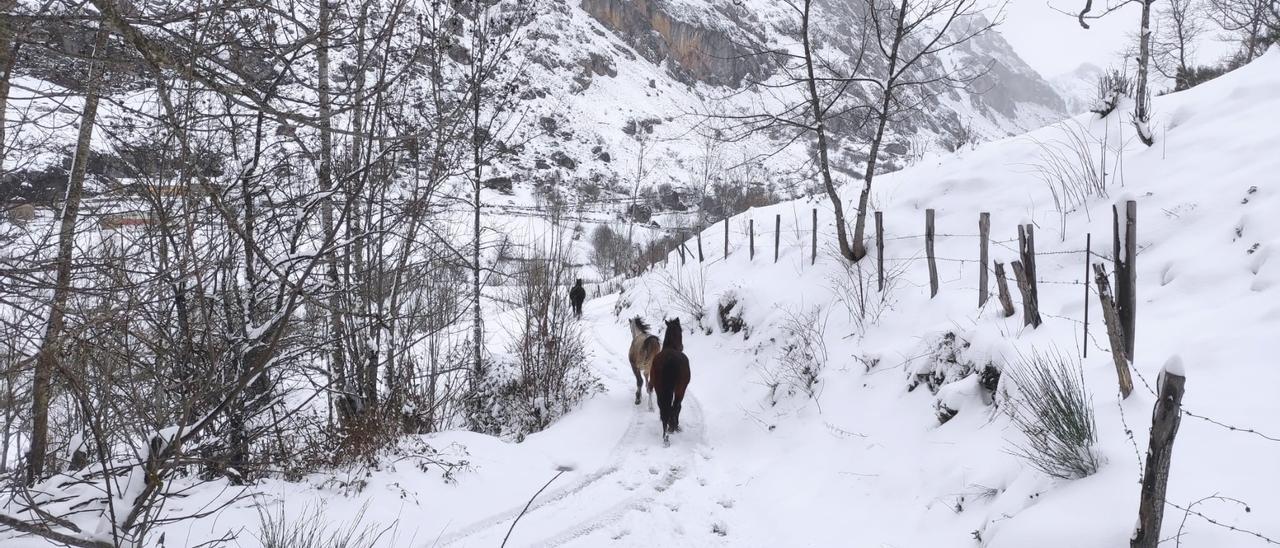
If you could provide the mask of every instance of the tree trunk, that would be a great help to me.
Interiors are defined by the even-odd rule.
[[[27,482],[32,485],[43,476],[48,446],[48,427],[50,396],[53,375],[59,357],[61,337],[65,324],[65,307],[72,291],[71,273],[76,227],[99,100],[98,94],[101,81],[100,66],[91,58],[86,81],[87,86],[81,121],[63,208],[60,218],[58,251],[56,261],[56,280],[45,335],[36,359],[32,389],[32,429],[28,460]],[[105,48],[109,32],[101,23],[96,33],[93,55],[98,56]]]
[[[320,162],[317,172],[319,187],[323,197],[321,203],[321,219],[325,233],[334,232],[333,191],[333,147],[330,87],[329,45],[331,19],[330,2],[321,0],[319,4],[318,22],[319,44],[316,51],[317,65],[317,82],[320,148]],[[330,353],[332,373],[335,377],[334,384],[339,394],[338,404],[340,421],[344,422],[353,418],[349,415],[357,410],[352,407],[345,347],[345,332],[341,312],[342,307],[338,258],[331,255],[325,258],[326,276],[330,284],[327,302],[330,336],[333,346]]]
[[[7,103],[13,71],[19,51],[19,43],[14,32],[10,28],[10,23],[0,23],[0,166],[3,166],[6,153],[5,148],[5,124],[7,108]],[[17,2],[13,0],[0,0],[0,12],[9,13]]]
[[[1154,138],[1148,125],[1149,118],[1148,107],[1149,96],[1148,85],[1151,34],[1150,19],[1151,5],[1155,0],[1141,0],[1142,9],[1139,39],[1139,52],[1135,94],[1135,109],[1134,122],[1139,138],[1145,145],[1152,146]]]
[[[861,257],[857,253],[857,249],[863,248],[861,241],[861,232],[856,232],[852,248],[849,241],[842,202],[833,182],[828,155],[828,143],[825,125],[825,112],[822,107],[817,88],[817,80],[814,69],[809,32],[810,26],[810,11],[812,0],[805,0],[803,9],[801,30],[805,63],[807,89],[809,96],[810,108],[813,113],[814,125],[817,141],[819,168],[824,187],[832,203],[840,252],[846,259],[855,260]],[[858,222],[862,222],[863,216],[860,209]],[[861,255],[866,255],[864,249]]]
[[[896,17],[893,40],[887,61],[888,65],[885,84],[882,90],[882,98],[877,115],[877,130],[872,140],[864,176],[864,184],[860,194],[854,236],[853,260],[859,260],[867,254],[863,240],[866,223],[866,214],[869,204],[869,199],[879,153],[881,147],[891,108],[900,46],[904,37],[903,27],[908,8],[908,0],[902,0]]]
[[[473,344],[473,361],[472,390],[477,389],[485,374],[483,360],[483,339],[484,333],[481,303],[482,282],[481,275],[481,220],[482,212],[481,195],[483,167],[482,158],[481,112],[484,63],[482,37],[475,35],[473,39],[473,53],[471,90],[472,124],[471,138],[474,186],[473,203],[472,284],[473,300],[472,304],[473,322],[472,330]],[[480,10],[481,2],[474,2],[473,21],[480,21]]]

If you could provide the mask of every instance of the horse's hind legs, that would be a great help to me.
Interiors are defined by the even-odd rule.
[[[636,380],[636,389],[635,396],[634,405],[640,405],[641,399],[642,389],[644,385],[644,380],[641,375],[640,371],[634,367],[632,367]]]

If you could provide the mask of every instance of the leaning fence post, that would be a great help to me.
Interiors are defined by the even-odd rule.
[[[781,215],[776,213],[775,220],[775,251],[774,262],[777,263],[779,255],[780,237],[780,223]]]
[[[926,218],[925,239],[926,254],[930,280],[931,298],[937,295],[938,289],[938,279],[935,256],[934,255],[934,224],[935,210],[930,208],[925,211]]]
[[[749,260],[754,260],[754,219],[749,219]]]
[[[978,304],[979,308],[984,306],[989,297],[988,267],[989,251],[989,228],[990,214],[987,212],[981,212],[979,222],[980,250],[979,265],[980,269],[979,274],[979,281]]]
[[[818,215],[817,208],[812,208],[812,234],[811,257],[811,265],[816,263],[817,242],[818,220]]]
[[[1117,312],[1112,299],[1108,280],[1104,267],[1100,263],[1093,265],[1095,273],[1095,281],[1105,324],[1110,344],[1113,361],[1117,371],[1119,387],[1123,398],[1127,398],[1133,387],[1129,365],[1129,361],[1125,355],[1123,348],[1124,344],[1122,330]]]
[[[874,213],[876,236],[875,235],[877,250],[877,272],[878,290],[884,292],[884,248],[883,215],[883,211],[875,211]]]
[[[1159,392],[1153,411],[1148,450],[1142,484],[1138,522],[1130,543],[1131,548],[1156,548],[1159,543],[1173,443],[1180,424],[1181,404],[1185,387],[1185,374],[1180,360],[1175,356],[1167,362],[1158,380]]]
[[[1034,328],[1038,328],[1041,323],[1041,319],[1038,312],[1038,307],[1029,278],[1028,271],[1030,270],[1019,261],[1012,261],[1011,266],[1014,273],[1018,287],[1023,298],[1023,307],[1024,325],[1030,325]]]
[[[998,296],[1002,306],[1003,317],[1009,317],[1015,314],[1015,311],[1007,285],[1007,281],[1003,263],[997,261],[994,265],[994,273],[997,280]]]
[[[723,222],[724,228],[724,249],[723,256],[727,259],[729,255],[729,217],[726,216]]]

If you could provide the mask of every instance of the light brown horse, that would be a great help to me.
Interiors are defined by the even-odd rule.
[[[639,405],[641,401],[641,388],[648,383],[648,406],[651,411],[653,407],[653,386],[649,382],[652,359],[661,349],[659,338],[649,333],[649,326],[642,320],[640,315],[628,320],[633,338],[628,354],[629,362],[635,376],[636,384],[635,404]]]

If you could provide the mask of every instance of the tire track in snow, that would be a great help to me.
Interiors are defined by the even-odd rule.
[[[658,423],[656,412],[647,412],[643,403],[634,407],[630,423],[624,433],[609,451],[608,463],[589,474],[569,484],[544,493],[525,510],[523,503],[473,522],[442,536],[434,542],[433,546],[447,546],[456,544],[500,526],[507,526],[523,512],[526,520],[536,512],[555,504],[598,484],[604,479],[614,475],[623,470],[625,461],[634,456],[639,438],[648,427],[647,422]],[[597,324],[593,322],[591,332],[599,356],[608,356],[606,367],[616,370],[620,367],[630,368],[630,364],[617,359],[614,354],[607,350],[608,345],[595,328]],[[655,489],[664,489],[679,478],[669,473],[649,486]],[[615,504],[612,508],[633,505],[642,495],[635,495]],[[614,372],[607,375],[620,383],[622,375]],[[602,513],[598,513],[587,521],[597,519]],[[634,377],[627,375],[624,380],[631,381]],[[628,391],[626,395],[630,397],[632,393]],[[696,414],[701,417],[700,411]]]
[[[687,477],[692,470],[694,461],[693,447],[703,445],[705,441],[705,425],[700,403],[692,395],[688,400],[691,404],[688,410],[693,412],[696,428],[686,428],[683,434],[697,433],[693,440],[680,440],[679,447],[684,450],[681,455],[682,465],[669,464],[667,472],[645,488],[645,494],[626,498],[564,529],[560,532],[530,545],[542,547],[553,547],[563,545],[603,529],[607,526],[618,522],[621,517],[632,511],[645,511],[650,507],[679,480]],[[674,443],[672,447],[658,447],[662,452],[678,446]],[[649,467],[660,462],[649,462]],[[639,452],[633,456],[642,456]]]

